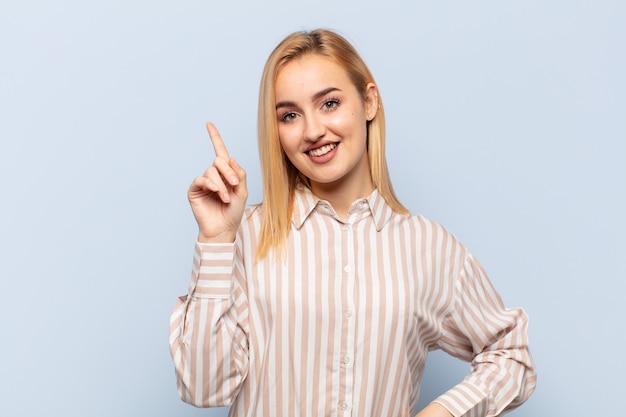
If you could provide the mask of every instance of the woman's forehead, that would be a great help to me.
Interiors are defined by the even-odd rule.
[[[283,95],[306,96],[325,90],[332,87],[341,90],[347,90],[354,87],[347,73],[336,61],[331,58],[317,54],[308,54],[290,61],[278,72],[275,85],[275,93],[277,97]]]

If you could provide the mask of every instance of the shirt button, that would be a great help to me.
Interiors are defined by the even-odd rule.
[[[344,268],[344,270],[346,273],[350,273],[352,271],[352,267],[350,265],[346,265]]]
[[[350,357],[347,355],[345,356],[343,356],[342,361],[343,364],[348,365],[351,361]]]
[[[344,314],[347,319],[351,318],[353,313],[352,312],[351,310],[346,310]]]
[[[351,227],[350,225],[344,225],[343,228],[344,231],[350,231]]]
[[[340,405],[340,407],[342,411],[346,411],[348,408],[348,404],[345,402],[341,402]]]

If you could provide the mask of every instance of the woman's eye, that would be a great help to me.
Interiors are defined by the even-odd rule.
[[[324,102],[322,106],[323,110],[327,111],[334,110],[339,104],[339,100],[335,99],[329,99],[325,101]]]
[[[281,121],[287,123],[291,122],[296,118],[296,114],[293,112],[288,112],[282,115]]]

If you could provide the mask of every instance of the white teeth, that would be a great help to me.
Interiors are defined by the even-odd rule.
[[[332,144],[325,145],[319,148],[308,151],[309,155],[317,157],[321,156],[329,152],[337,147],[337,143],[330,143]]]

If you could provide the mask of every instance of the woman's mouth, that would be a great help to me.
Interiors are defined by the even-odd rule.
[[[337,147],[337,143],[331,143],[326,145],[325,145],[318,148],[307,151],[307,154],[314,157],[319,157],[324,155],[328,153]]]

